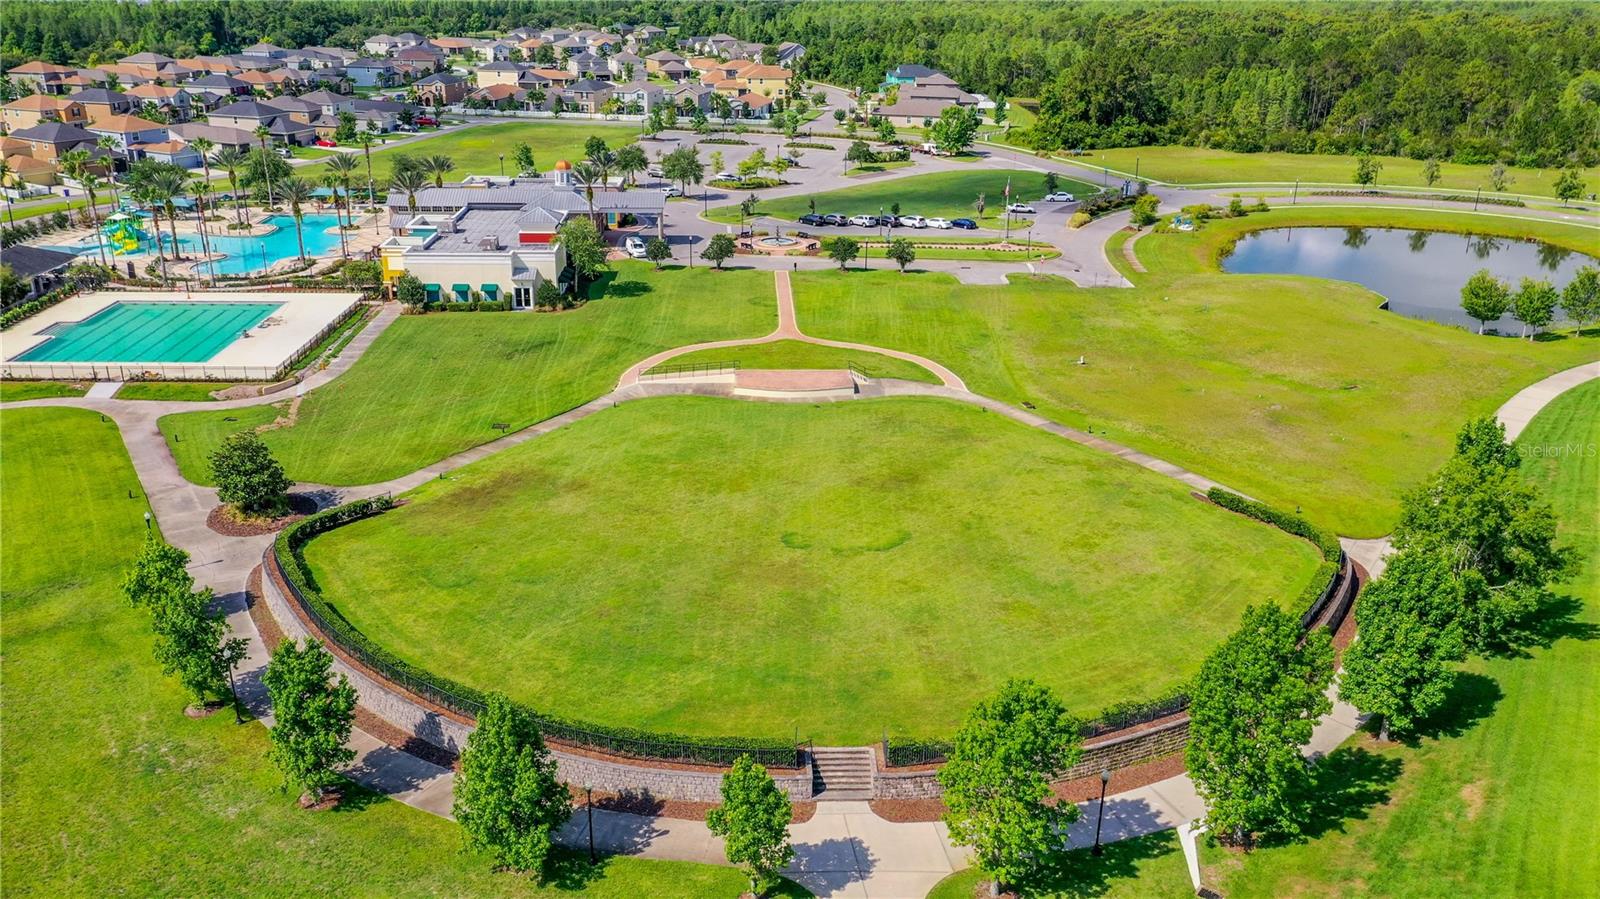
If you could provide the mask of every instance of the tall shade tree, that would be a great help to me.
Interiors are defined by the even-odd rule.
[[[196,592],[192,575],[187,570],[189,554],[151,535],[121,583],[121,592],[132,606],[149,612],[155,637],[154,654],[165,675],[176,676],[197,706],[212,698],[231,694],[230,670],[243,658],[248,644],[241,638],[228,638],[224,615],[213,606],[214,595],[209,588]]]
[[[712,833],[724,839],[726,860],[745,871],[750,880],[751,892],[759,897],[776,884],[782,870],[793,858],[794,852],[789,839],[788,827],[792,818],[791,800],[777,785],[764,766],[757,763],[748,755],[741,755],[723,777],[721,785],[722,804],[707,811],[707,824]]]
[[[616,153],[604,147],[603,142],[599,148],[590,150],[586,156],[587,163],[597,175],[595,181],[603,190],[609,181],[609,175],[616,162]]]
[[[344,675],[332,679],[333,657],[315,639],[307,638],[302,646],[300,640],[284,639],[272,654],[262,679],[267,689],[274,716],[269,757],[285,776],[286,784],[297,785],[312,802],[319,801],[327,789],[340,781],[337,768],[355,758],[355,752],[346,746],[351,733],[357,692]]]
[[[1465,657],[1465,644],[1458,613],[1463,601],[1463,581],[1438,554],[1412,551],[1390,557],[1383,575],[1364,590],[1355,611],[1360,637],[1345,651],[1339,686],[1341,699],[1381,719],[1380,738],[1387,740],[1391,730],[1407,732],[1443,705],[1456,678],[1452,663]]]
[[[607,248],[592,218],[577,216],[562,224],[558,230],[558,238],[570,262],[582,281],[592,282],[607,266],[606,260]],[[574,285],[574,292],[582,296],[580,288],[587,286],[581,283]]]
[[[530,714],[496,692],[490,695],[461,756],[461,767],[456,779],[452,813],[464,830],[469,846],[490,852],[500,864],[516,870],[543,871],[549,856],[553,835],[572,815],[571,794],[557,778],[557,766]]]
[[[282,467],[254,430],[247,429],[231,435],[208,457],[213,481],[217,486],[219,499],[247,517],[273,516],[282,514],[288,508],[287,491],[291,484]]]
[[[1580,331],[1592,323],[1600,320],[1600,268],[1593,266],[1581,267],[1562,293],[1562,309],[1564,313]]]
[[[724,233],[718,233],[713,235],[702,253],[702,258],[711,261],[717,269],[721,269],[723,262],[732,257],[736,250],[736,243],[731,235]]]
[[[600,169],[591,162],[586,161],[573,166],[572,175],[579,187],[588,205],[588,212],[591,219],[595,216],[594,198],[596,186],[604,184],[604,175]]]
[[[1079,815],[1076,805],[1056,799],[1049,788],[1053,778],[1076,764],[1082,755],[1081,727],[1051,690],[1030,680],[1010,679],[992,697],[979,702],[967,716],[955,736],[946,764],[938,773],[947,812],[944,817],[954,841],[972,847],[978,866],[1005,888],[1022,883],[1065,849],[1064,831]]]
[[[1332,707],[1324,693],[1333,675],[1333,654],[1329,635],[1321,628],[1303,637],[1297,618],[1273,606],[1250,606],[1244,611],[1242,626],[1205,660],[1191,690],[1190,739],[1186,752],[1187,768],[1207,806],[1207,820],[1215,834],[1232,843],[1249,846],[1260,834],[1297,835],[1307,812],[1308,772],[1300,747],[1310,739],[1316,718]]]
[[[1564,206],[1582,195],[1585,185],[1576,168],[1568,167],[1563,170],[1554,185],[1555,195],[1561,200]]]
[[[629,144],[616,151],[612,167],[623,177],[624,186],[633,183],[639,173],[645,171],[648,167],[648,160],[644,150],[636,144]]]
[[[689,184],[700,184],[705,176],[705,167],[692,146],[682,146],[663,156],[661,164],[664,176],[670,181],[677,182],[681,191],[686,192]]]
[[[330,171],[322,177],[323,185],[329,189],[333,194],[336,218],[336,229],[339,235],[341,252],[341,258],[349,259],[349,254],[346,239],[344,222],[340,214],[342,202],[342,184],[338,173]]]
[[[299,258],[303,261],[307,259],[303,237],[303,223],[306,204],[312,201],[314,189],[307,181],[296,177],[285,179],[280,188],[280,195],[289,206],[295,224]]]
[[[1524,277],[1511,300],[1512,315],[1523,325],[1523,336],[1530,340],[1543,328],[1548,326],[1553,320],[1561,295],[1549,281]]]
[[[1499,320],[1509,309],[1511,301],[1509,288],[1486,268],[1471,275],[1461,290],[1461,307],[1466,314],[1479,322],[1478,334],[1482,334],[1487,322]]]

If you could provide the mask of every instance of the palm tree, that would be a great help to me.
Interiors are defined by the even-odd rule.
[[[371,148],[376,139],[374,133],[370,130],[358,132],[356,139],[358,144],[362,149],[365,160],[369,190],[369,204],[375,202],[375,186],[372,169],[371,158]]]
[[[172,251],[174,259],[182,259],[180,243],[176,232],[177,210],[176,201],[188,194],[188,186],[183,171],[174,165],[163,164],[151,177],[150,184],[154,197],[163,211],[167,213],[172,239]]]
[[[616,151],[613,166],[622,177],[624,185],[628,184],[638,172],[648,169],[648,159],[643,149],[636,144],[629,144]]]
[[[389,187],[393,190],[404,192],[407,197],[409,211],[416,212],[416,192],[428,186],[428,178],[425,173],[417,169],[408,169],[398,170],[392,174]]]
[[[260,143],[260,150],[262,158],[262,166],[265,176],[269,202],[268,207],[276,205],[273,193],[273,180],[270,164],[268,145],[267,141],[270,135],[270,131],[266,125],[262,125],[254,129],[254,134]]]
[[[587,159],[588,164],[598,173],[598,182],[602,189],[607,185],[609,171],[616,164],[616,153],[608,149],[597,148],[588,154]]]
[[[210,171],[210,155],[216,148],[214,141],[203,137],[197,137],[189,143],[200,156],[205,176],[201,189],[201,193],[208,201],[207,205],[211,205],[209,195],[211,178]]]
[[[323,184],[333,190],[336,216],[336,227],[339,233],[341,246],[341,254],[343,258],[349,258],[343,221],[339,216],[341,178],[336,172],[330,171],[323,176]]]
[[[445,175],[454,170],[455,164],[450,157],[442,155],[435,155],[421,160],[421,166],[424,171],[433,177],[435,187],[442,187]]]
[[[589,162],[581,162],[571,170],[574,178],[582,187],[589,209],[589,214],[592,220],[595,214],[594,203],[594,188],[596,183],[603,183],[600,170]]]
[[[196,199],[196,220],[197,232],[201,240],[202,254],[208,257],[211,255],[208,230],[206,222],[207,202],[209,179],[196,174],[193,185]]]
[[[237,221],[241,224],[247,224],[247,210],[241,205],[238,171],[246,163],[246,156],[236,147],[226,147],[215,152],[211,161],[226,172],[233,197]]]
[[[353,228],[353,208],[351,200],[350,187],[358,163],[351,154],[339,154],[330,158],[327,164],[331,175],[336,178],[339,187],[343,189],[346,212],[349,226]]]
[[[95,172],[85,170],[77,179],[87,195],[88,201],[88,209],[96,238],[96,242],[102,266],[108,265],[101,234],[97,208],[97,192],[105,187],[106,182]]]
[[[15,172],[3,158],[0,158],[0,188],[7,187]],[[9,198],[6,198],[6,208],[9,224],[14,227],[15,225],[13,205]]]
[[[311,200],[313,190],[309,183],[297,177],[289,177],[280,185],[281,192],[289,206],[295,221],[297,241],[299,249],[299,258],[303,261],[307,258],[304,250],[303,233],[303,205]]]

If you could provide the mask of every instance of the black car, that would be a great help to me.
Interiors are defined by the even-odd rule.
[[[822,217],[822,223],[826,225],[837,226],[846,226],[848,223],[848,217],[836,213],[834,214],[827,214]]]
[[[812,226],[820,226],[825,224],[823,216],[812,213],[801,215],[797,220],[800,224]]]
[[[977,223],[973,220],[966,218],[958,218],[951,221],[951,225],[955,228],[973,230],[977,229]]]
[[[898,226],[899,220],[896,215],[885,215],[877,216],[877,222],[878,226],[883,227],[893,228]]]

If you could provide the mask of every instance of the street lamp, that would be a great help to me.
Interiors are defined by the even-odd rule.
[[[584,807],[589,815],[589,864],[593,864],[599,860],[595,856],[595,789],[588,784],[584,784]]]
[[[1097,858],[1103,854],[1103,848],[1100,841],[1101,829],[1103,819],[1105,796],[1111,773],[1109,769],[1103,769],[1100,776],[1102,786],[1097,815],[1096,829],[1094,843],[1090,853]]]
[[[501,177],[504,177],[504,153],[500,153],[498,156],[499,161],[500,173]]]
[[[236,686],[234,678],[234,674],[237,663],[235,662],[229,666],[228,672],[230,693],[234,702],[232,702],[236,725],[240,725],[246,723],[240,712],[240,707],[241,701]]]

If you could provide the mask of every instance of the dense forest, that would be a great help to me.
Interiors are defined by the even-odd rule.
[[[1022,139],[1044,148],[1084,148],[1182,142],[1244,151],[1375,152],[1472,162],[1503,161],[1540,166],[1573,160],[1592,165],[1600,154],[1600,5],[1575,3],[1198,3],[914,2],[665,2],[542,2],[538,0],[212,0],[132,2],[6,0],[0,50],[8,67],[28,58],[91,64],[145,49],[181,55],[230,51],[262,39],[287,46],[330,44],[356,46],[374,32],[484,33],[551,24],[657,23],[687,35],[726,32],[748,40],[801,42],[809,50],[801,66],[807,77],[847,86],[874,87],[894,64],[916,62],[938,67],[975,92],[1038,99],[1038,120]]]

